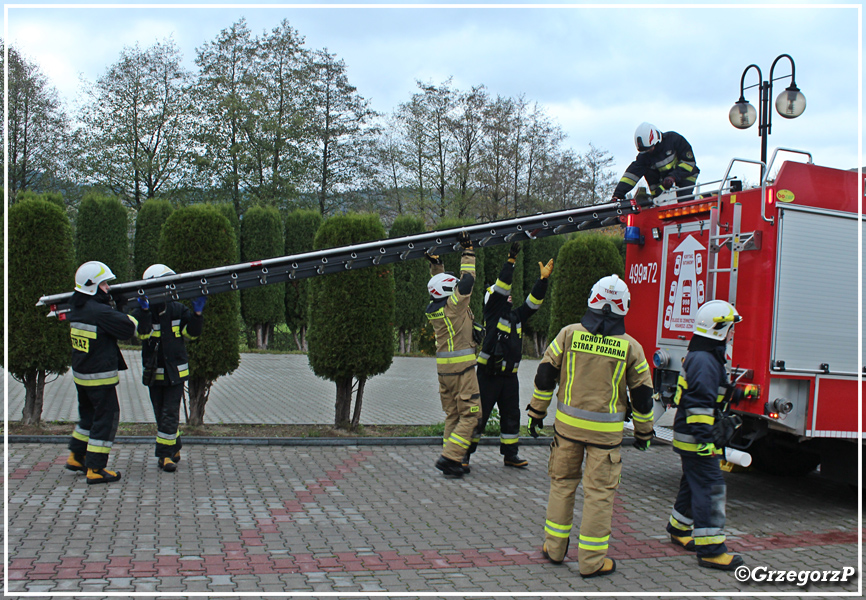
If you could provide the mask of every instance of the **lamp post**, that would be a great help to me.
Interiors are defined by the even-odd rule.
[[[773,61],[768,80],[763,80],[761,69],[755,64],[749,65],[744,71],[741,77],[740,90],[740,98],[729,111],[729,119],[732,125],[739,129],[747,129],[755,123],[757,117],[759,124],[758,134],[761,139],[761,177],[763,181],[767,157],[767,136],[771,133],[772,115],[769,105],[774,79],[773,75],[775,67],[780,59],[787,58],[791,65],[791,74],[782,76],[776,79],[792,78],[790,86],[775,99],[775,110],[784,118],[792,119],[801,115],[806,107],[806,99],[797,86],[795,80],[795,65],[791,56],[787,54],[781,54]],[[758,111],[744,98],[744,90],[760,86],[760,101]],[[744,88],[745,76],[753,68],[758,72],[759,83]]]

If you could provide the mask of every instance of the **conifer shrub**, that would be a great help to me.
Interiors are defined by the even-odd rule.
[[[239,263],[234,229],[224,213],[213,206],[199,204],[176,209],[165,223],[160,240],[159,261],[170,266],[178,273],[196,271]],[[189,391],[190,406],[189,425],[202,426],[210,388],[217,378],[232,372],[239,366],[240,359],[238,339],[239,297],[238,292],[225,292],[208,297],[203,314],[204,322],[202,335],[196,340],[187,343],[190,368]]]
[[[369,377],[385,372],[391,365],[394,352],[394,319],[395,303],[393,265],[384,265],[316,277],[310,280],[310,294],[309,363],[315,374],[336,384],[335,425],[346,429],[359,426],[364,386]],[[349,213],[332,217],[323,222],[315,238],[314,246],[316,250],[361,243],[385,238],[385,232],[378,215]],[[350,415],[353,380],[358,382],[354,410]]]
[[[548,334],[549,339],[553,339],[564,326],[579,322],[587,308],[587,302],[592,286],[602,277],[613,274],[624,277],[624,261],[611,237],[592,233],[583,233],[576,236],[560,248],[554,271],[556,277],[552,292],[551,322]]]
[[[241,223],[241,262],[249,262],[283,256],[284,251],[283,226],[279,211],[274,207],[255,205],[247,210]],[[241,290],[241,312],[245,323],[255,331],[255,346],[259,349],[267,349],[274,326],[284,320],[284,305],[285,283],[271,283],[267,285]]]
[[[71,349],[68,323],[54,318],[47,318],[48,307],[35,305],[41,296],[68,292],[74,289],[74,274],[77,267],[74,261],[71,227],[64,208],[50,200],[34,197],[14,204],[8,210],[9,232],[8,299],[9,322],[14,324],[9,330],[8,371],[25,386],[25,401],[22,417],[23,424],[37,424],[41,421],[44,387],[47,374],[61,374],[67,372],[71,359]]]

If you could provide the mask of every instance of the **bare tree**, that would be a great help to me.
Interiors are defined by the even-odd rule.
[[[69,122],[58,96],[56,89],[52,87],[37,65],[23,57],[15,48],[8,48],[9,57],[8,72],[8,189],[9,197],[13,203],[18,193],[26,190],[45,191],[52,190],[55,179],[63,173],[65,162],[64,150],[68,145]],[[0,40],[0,63],[3,62],[3,44]],[[4,126],[0,124],[0,136]]]
[[[248,151],[244,157],[247,187],[266,203],[274,204],[276,199],[295,195],[305,167],[303,149],[304,131],[311,112],[306,108],[309,89],[308,72],[305,67],[307,53],[303,47],[303,38],[284,19],[278,27],[256,40],[256,58],[251,74],[251,88],[249,96],[248,116],[240,121],[248,144]]]
[[[488,104],[484,116],[484,136],[482,146],[481,167],[479,177],[484,199],[480,208],[482,217],[487,220],[495,220],[506,214],[510,185],[510,153],[513,149],[509,142],[514,106],[514,102],[509,98],[498,96],[496,100]]]
[[[215,186],[227,192],[239,217],[241,213],[243,164],[248,151],[243,128],[249,117],[249,97],[254,83],[253,70],[256,48],[244,18],[220,32],[216,40],[206,43],[198,49],[195,61],[200,70],[194,93],[195,105],[200,112],[201,125],[196,136],[197,152],[196,164],[206,186]]]
[[[336,192],[350,188],[370,173],[370,159],[377,130],[371,122],[377,114],[370,108],[368,103],[349,82],[344,61],[337,59],[325,49],[312,52],[308,67],[310,71],[312,115],[310,123],[310,139],[315,152],[317,162],[315,186],[321,214],[325,215],[332,210],[333,197]]]
[[[479,165],[481,140],[484,130],[484,116],[489,98],[485,86],[474,86],[469,92],[458,94],[456,114],[448,120],[451,134],[455,141],[457,149],[454,155],[454,163],[452,170],[454,181],[454,200],[459,218],[467,215],[478,191],[474,184],[476,179]]]
[[[610,168],[614,163],[614,159],[608,151],[597,148],[590,142],[588,151],[582,155],[580,162],[585,179],[584,186],[588,204],[596,204],[610,198],[617,181],[616,175]]]
[[[81,126],[76,132],[78,158],[75,162],[76,169],[83,182],[104,187],[132,208],[138,210],[146,199],[155,197],[159,193],[167,194],[180,184],[189,158],[191,105],[188,92],[189,74],[182,66],[182,57],[175,43],[170,39],[143,50],[137,46],[124,48],[119,59],[93,84],[86,83],[86,101],[80,115]]]

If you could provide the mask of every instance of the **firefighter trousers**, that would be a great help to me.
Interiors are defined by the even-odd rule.
[[[516,373],[504,375],[488,373],[484,365],[478,365],[477,376],[481,402],[481,416],[469,450],[470,454],[474,452],[483,434],[494,407],[498,405],[500,420],[500,453],[507,458],[512,458],[518,456],[519,442],[520,412],[519,401],[519,383]]]
[[[721,471],[720,458],[681,454],[683,473],[678,494],[666,529],[670,534],[682,537],[691,535],[695,539],[696,552],[699,557],[716,556],[727,552],[723,530],[725,525],[726,485]]]
[[[619,448],[605,449],[565,439],[556,434],[552,443],[548,469],[550,487],[545,526],[545,548],[551,559],[559,561],[565,558],[573,522],[576,489],[582,478],[584,497],[579,536],[578,555],[580,573],[585,575],[593,573],[601,568],[608,551],[614,499],[621,475],[621,457]]]
[[[164,386],[155,385],[149,386],[149,393],[154,412],[157,428],[155,454],[157,458],[173,457],[183,447],[178,431],[180,405],[183,395],[184,386],[182,382],[176,385]]]
[[[480,396],[474,366],[460,373],[439,373],[439,388],[442,407],[446,415],[443,439],[443,448],[442,455],[451,460],[460,462],[468,451],[480,414]]]
[[[70,451],[78,455],[85,455],[85,467],[92,469],[104,469],[107,465],[108,457],[115,438],[119,421],[119,404],[115,386],[83,386],[76,384],[78,399],[79,421],[72,434],[69,444]]]

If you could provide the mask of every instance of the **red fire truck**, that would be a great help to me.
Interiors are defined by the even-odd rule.
[[[670,406],[699,305],[718,298],[734,304],[743,318],[728,349],[728,368],[740,386],[757,386],[758,397],[739,401],[733,408],[744,420],[731,446],[751,453],[754,466],[769,473],[786,474],[808,473],[821,464],[821,475],[840,481],[857,482],[858,448],[864,427],[859,405],[858,373],[865,369],[858,360],[858,342],[863,333],[858,324],[858,197],[862,192],[857,172],[816,166],[808,153],[779,148],[765,170],[768,174],[779,150],[803,155],[783,163],[773,181],[762,180],[760,187],[744,190],[740,181],[729,177],[735,162],[756,162],[737,158],[731,162],[717,192],[664,201],[660,197],[654,206],[628,217],[626,275],[632,298],[626,321],[627,329],[652,357],[654,387],[664,405]]]

